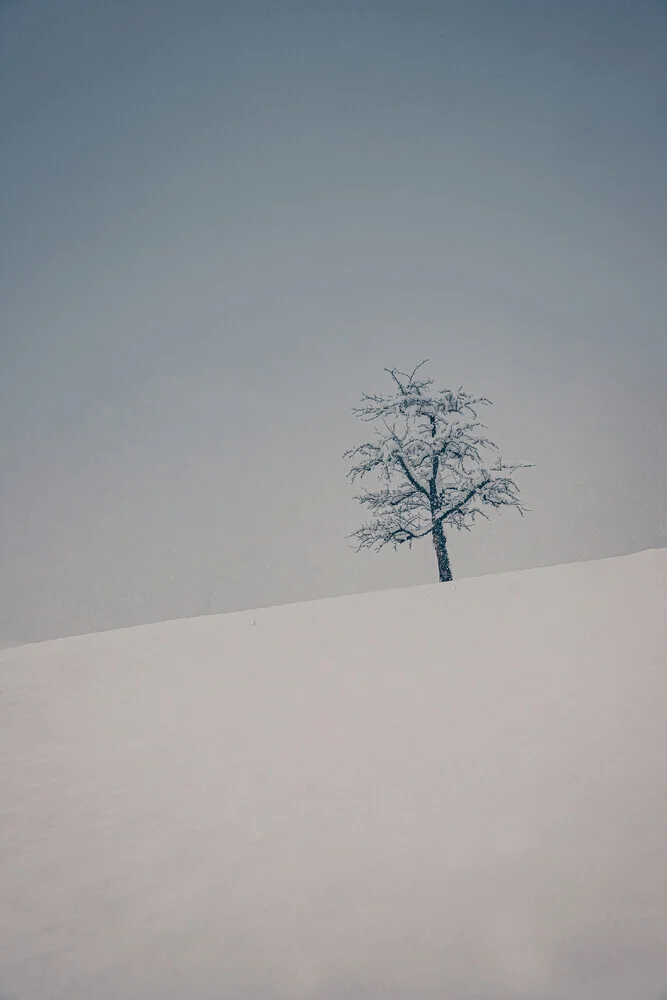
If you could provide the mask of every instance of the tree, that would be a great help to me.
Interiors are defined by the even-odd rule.
[[[370,549],[378,551],[386,545],[399,546],[431,535],[436,555],[440,582],[453,580],[444,526],[469,530],[479,516],[489,518],[484,508],[515,507],[522,516],[526,508],[520,502],[519,489],[512,476],[519,469],[531,467],[525,464],[506,465],[498,454],[493,465],[485,464],[484,453],[498,451],[497,446],[485,435],[486,425],[477,419],[477,408],[491,403],[488,399],[469,395],[463,389],[432,391],[433,380],[417,374],[427,361],[422,361],[409,375],[394,368],[385,369],[393,381],[393,391],[385,395],[363,395],[360,406],[352,410],[362,421],[375,424],[375,439],[345,452],[344,457],[354,460],[348,475],[352,482],[374,473],[379,481],[379,489],[363,491],[356,499],[370,511],[372,518],[351,535],[357,540],[357,550]]]

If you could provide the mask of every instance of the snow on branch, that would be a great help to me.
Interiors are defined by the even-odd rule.
[[[435,542],[444,545],[444,527],[450,525],[458,529],[469,529],[478,516],[488,517],[484,508],[515,507],[522,515],[526,509],[521,502],[514,474],[529,464],[505,464],[499,456],[497,446],[486,434],[487,426],[478,419],[478,408],[490,405],[490,399],[466,393],[463,387],[433,391],[433,380],[420,374],[425,360],[408,374],[395,368],[385,369],[393,383],[393,390],[385,394],[362,394],[361,405],[353,409],[355,416],[374,427],[372,439],[344,453],[351,461],[348,476],[352,482],[374,474],[379,484],[379,489],[365,491],[355,498],[369,509],[373,517],[353,533],[359,548],[379,549],[388,544],[398,546],[432,534]],[[487,465],[489,452],[495,455],[494,464]]]

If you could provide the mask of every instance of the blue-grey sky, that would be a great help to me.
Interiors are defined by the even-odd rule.
[[[212,0],[11,0],[0,5],[2,316],[0,411],[1,528],[0,639],[28,640],[161,619],[432,581],[437,570],[429,542],[408,551],[356,555],[346,538],[362,518],[340,453],[365,435],[350,413],[361,393],[385,387],[384,366],[412,367],[426,356],[436,382],[485,395],[495,402],[485,417],[505,459],[537,462],[520,480],[531,513],[521,520],[513,511],[449,542],[455,577],[621,554],[667,543],[667,168],[667,5],[657,0],[438,0],[265,2]]]

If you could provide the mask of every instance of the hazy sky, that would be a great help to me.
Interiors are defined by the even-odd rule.
[[[2,316],[0,363],[0,639],[33,639],[149,621],[435,580],[435,558],[427,540],[411,552],[356,555],[346,538],[362,518],[340,454],[366,434],[350,414],[362,391],[382,390],[385,366],[411,367],[427,356],[436,382],[489,396],[495,403],[486,420],[506,459],[538,462],[521,480],[531,513],[522,520],[513,512],[449,541],[455,577],[599,557],[667,544],[667,168],[667,5],[656,0],[544,0],[227,2],[220,0],[11,0],[0,4]]]

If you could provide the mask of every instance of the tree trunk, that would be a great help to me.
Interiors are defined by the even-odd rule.
[[[438,564],[439,582],[449,582],[453,580],[447,548],[446,539],[442,522],[438,519],[433,526],[432,532],[432,536]]]

